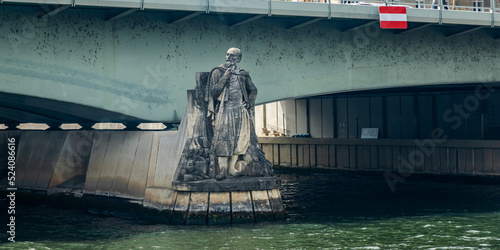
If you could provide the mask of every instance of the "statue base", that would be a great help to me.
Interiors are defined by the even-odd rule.
[[[273,177],[240,177],[238,180],[230,179],[219,181],[209,180],[186,183],[176,183],[174,190],[169,188],[151,187],[146,189],[146,198],[144,202],[144,206],[150,209],[151,218],[164,218],[162,222],[174,224],[205,225],[243,223],[284,219],[285,211],[281,196],[279,189],[280,179]],[[213,191],[203,191],[209,189]],[[236,188],[241,190],[234,190]]]
[[[281,187],[281,179],[276,177],[241,177],[231,178],[229,177],[225,179],[218,181],[213,179],[201,180],[197,181],[187,182],[173,181],[173,189],[179,191],[206,192],[218,192],[241,191],[267,190],[278,189]]]

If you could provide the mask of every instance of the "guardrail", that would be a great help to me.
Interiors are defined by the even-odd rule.
[[[497,0],[368,0],[364,1],[354,0],[269,0],[269,13],[272,13],[272,1],[302,2],[328,5],[328,9],[329,13],[328,17],[331,18],[332,9],[334,9],[336,5],[379,6],[405,6],[409,8],[422,9],[433,9],[439,12],[439,24],[442,24],[443,15],[443,11],[459,11],[478,12],[491,13],[491,27],[495,27],[495,13],[500,13],[500,8],[497,8]],[[470,3],[470,5],[464,5],[464,3]],[[485,6],[486,2],[489,6]]]
[[[380,6],[391,5],[401,5],[410,7],[410,8],[446,10],[470,11],[485,12],[495,12],[500,13],[500,8],[496,8],[496,0],[468,0],[470,1],[462,0],[416,0],[368,0],[364,1],[354,0],[308,0],[294,0],[271,0],[274,1],[301,2],[308,2],[313,3],[334,5],[337,4],[360,5]],[[470,2],[472,5],[462,5],[462,2]],[[489,3],[489,6],[485,6],[484,3]]]
[[[180,22],[204,13],[223,13],[257,15],[256,19],[265,16],[288,16],[309,17],[317,19],[328,18],[378,20],[377,6],[390,5],[400,5],[408,7],[408,22],[459,24],[496,27],[500,25],[499,15],[500,11],[498,0],[368,0],[364,1],[356,0],[317,0],[308,2],[285,0],[255,0],[249,1],[241,0],[237,1],[227,0],[105,0],[96,1],[92,0],[0,0],[0,4],[30,4],[47,5],[52,4],[60,7],[46,14],[51,16],[71,7],[122,8],[126,11],[110,19],[115,20],[137,11],[150,10],[185,11],[193,13],[176,21]],[[466,5],[458,1],[467,1]]]

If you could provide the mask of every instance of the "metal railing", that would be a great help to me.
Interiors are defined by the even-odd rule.
[[[500,4],[499,0],[367,0],[363,1],[359,0],[269,0],[269,16],[271,16],[272,10],[272,6],[271,2],[276,1],[299,2],[314,3],[328,5],[328,19],[330,19],[335,8],[335,5],[356,5],[379,6],[407,6],[408,8],[425,9],[431,9],[439,11],[439,24],[443,24],[443,11],[463,11],[472,12],[491,13],[491,22],[490,27],[495,27],[495,13],[500,13]],[[484,6],[486,2],[487,6]]]
[[[374,6],[391,5],[401,5],[421,9],[429,9],[461,11],[492,12],[500,13],[500,8],[495,7],[499,5],[496,0],[271,0],[275,1],[302,2],[306,2],[322,4],[331,4],[368,5]]]

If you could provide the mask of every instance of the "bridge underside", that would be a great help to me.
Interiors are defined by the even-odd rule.
[[[392,139],[399,140],[434,139],[437,131],[446,135],[447,139],[460,140],[500,140],[500,84],[474,84],[472,85],[448,85],[412,87],[350,92],[297,99],[270,103],[256,108],[256,131],[259,136],[311,137],[321,139],[358,139],[363,138],[364,133],[370,130],[376,133],[369,139]]]
[[[0,124],[35,123],[44,123],[50,125],[59,125],[65,123],[70,123],[91,124],[101,122],[114,122],[129,123],[148,122],[135,117],[128,116],[128,115],[83,105],[73,103],[65,102],[30,96],[4,93],[0,93]]]

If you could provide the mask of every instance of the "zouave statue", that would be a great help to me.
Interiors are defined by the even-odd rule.
[[[193,127],[193,136],[187,140],[176,175],[176,180],[180,182],[186,182],[210,179],[223,180],[227,178],[234,178],[243,176],[258,177],[266,177],[273,176],[272,163],[267,160],[257,141],[254,125],[254,106],[257,93],[257,89],[253,83],[248,72],[237,66],[243,56],[238,48],[230,48],[226,54],[226,62],[216,67],[209,73],[197,73],[197,79],[196,94],[194,100],[197,113],[197,118]]]

